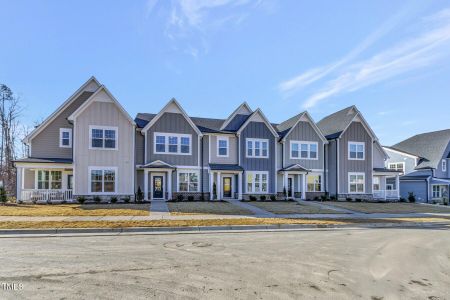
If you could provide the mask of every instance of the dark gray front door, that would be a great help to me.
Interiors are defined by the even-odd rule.
[[[293,179],[294,178],[290,177],[288,179],[288,197],[293,197]]]
[[[153,179],[153,198],[156,199],[161,199],[164,197],[163,180],[163,176],[154,176]]]

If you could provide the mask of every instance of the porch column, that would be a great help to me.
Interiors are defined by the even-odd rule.
[[[395,178],[396,178],[396,184],[397,196],[398,200],[400,197],[400,186],[399,175],[397,174]]]
[[[383,187],[384,200],[388,199],[387,198],[387,176],[383,176],[384,180],[384,189]],[[381,184],[381,181],[380,182]]]
[[[210,196],[210,200],[213,200],[213,185],[214,177],[214,173],[215,172],[211,171],[209,173],[209,184]]]
[[[167,179],[168,199],[166,200],[172,200],[172,174],[173,170],[170,170],[166,173],[168,174],[167,177],[168,177]]]
[[[17,171],[16,178],[17,182],[16,183],[16,199],[18,200],[22,200],[21,197],[21,192],[23,188],[23,168],[21,167],[17,167]]]
[[[217,190],[217,200],[221,200],[222,199],[221,186],[221,172],[217,172],[217,180],[216,184]]]
[[[303,199],[303,194],[301,188],[302,187],[301,182],[301,177],[304,175],[300,174],[297,174],[297,184],[298,192],[302,193],[301,194],[301,199]]]
[[[307,174],[303,174],[302,179],[302,199],[305,200],[306,198],[306,190],[307,192],[306,183],[306,178]]]
[[[148,179],[149,171],[146,169],[144,169],[144,200],[148,200]]]
[[[288,173],[285,171],[283,174],[283,191],[285,191],[285,197],[288,197],[288,188],[287,184],[288,180]]]
[[[238,185],[237,183],[238,191],[238,200],[242,200],[242,172],[239,172],[238,175]]]

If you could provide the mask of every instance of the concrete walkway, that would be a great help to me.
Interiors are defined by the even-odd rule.
[[[151,201],[150,214],[154,216],[158,216],[162,218],[166,217],[164,216],[169,216],[170,214],[167,203],[165,200],[153,200]]]
[[[262,217],[272,217],[276,216],[275,214],[252,205],[238,200],[224,200],[227,202],[231,204],[247,210],[252,212],[255,216]]]

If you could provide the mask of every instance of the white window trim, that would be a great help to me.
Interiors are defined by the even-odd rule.
[[[197,190],[195,191],[182,191],[188,193],[199,192],[200,190],[200,183],[201,185],[200,178],[200,174],[199,170],[179,169],[177,169],[176,176],[176,191],[181,193],[180,188],[179,173],[194,173],[197,175],[198,181]],[[189,188],[189,180],[188,182],[188,190]]]
[[[90,125],[89,128],[89,150],[110,150],[114,151],[118,150],[119,138],[119,132],[118,127],[110,126]],[[105,148],[103,143],[103,147],[92,147],[92,130],[94,129],[98,129],[103,130],[103,140],[105,140],[104,130],[114,130],[115,132],[115,148]]]
[[[58,190],[64,190],[65,188],[63,187],[64,183],[63,178],[64,177],[64,173],[62,169],[36,169],[35,172],[35,183],[34,181],[35,190],[53,190],[57,191]],[[49,178],[48,182],[49,184],[49,188],[47,189],[39,189],[38,186],[38,172],[41,171],[48,171],[49,173]],[[61,172],[61,189],[53,189],[51,188],[53,181],[53,177],[51,173],[53,171],[57,171]]]
[[[305,141],[291,140],[290,143],[290,159],[295,160],[318,160],[319,158],[319,151],[318,142],[309,141]],[[301,146],[302,144],[306,144],[308,148],[307,152],[308,154],[309,155],[305,158],[301,157]],[[299,151],[299,157],[294,157],[292,156],[293,144],[298,144]],[[310,147],[311,144],[315,145],[317,150],[316,153],[317,153],[316,158],[311,158],[310,155],[311,152]]]
[[[389,185],[387,182],[386,186],[386,190],[389,190],[388,187],[391,187],[391,190],[394,190],[394,184],[389,183]]]
[[[118,167],[114,167],[94,166],[89,166],[88,169],[88,194],[93,195],[117,195],[117,189],[119,181],[118,178]],[[103,173],[105,170],[109,171],[111,170],[115,172],[115,177],[114,192],[92,192],[91,179],[91,171],[93,171],[94,170],[101,170],[102,172],[102,188],[104,188],[104,181]]]
[[[72,129],[70,128],[60,128],[59,133],[59,147],[62,148],[72,148]],[[64,132],[68,132],[69,134],[69,145],[63,145],[62,141],[63,139],[63,134]]]
[[[217,157],[229,157],[229,137],[217,137],[216,141],[217,147]],[[219,150],[219,141],[225,141],[227,146],[226,145],[227,153],[226,155],[220,155]]]
[[[380,177],[381,176],[373,176],[372,179],[372,190],[374,191],[378,191],[382,190],[381,187],[381,181],[382,181]],[[378,184],[379,188],[378,190],[375,190],[374,185],[375,187],[375,184]],[[377,183],[375,182],[376,179],[379,182]]]
[[[442,198],[442,190],[441,186],[443,185],[437,184],[433,184],[432,187],[431,191],[432,193],[432,199],[438,199]],[[434,190],[433,192],[434,187],[438,187],[439,189],[439,195],[438,197],[434,197]]]
[[[269,153],[270,149],[269,140],[267,139],[250,138],[246,138],[245,143],[245,157],[248,158],[269,158]],[[261,147],[260,148],[260,156],[255,156],[255,142],[260,142]],[[262,142],[266,142],[267,144],[267,155],[265,156],[262,155]],[[248,154],[248,143],[249,141],[252,142],[252,154],[250,157]]]
[[[365,160],[365,142],[361,142],[349,141],[348,144],[348,160]],[[363,147],[363,158],[351,158],[350,155],[350,145],[352,145],[353,144],[357,145],[362,145]],[[356,153],[358,153],[357,151]]]
[[[323,192],[324,187],[323,186],[323,174],[311,173],[306,175],[306,179],[304,180],[306,180],[305,185],[306,183],[306,192]],[[308,180],[307,180],[309,176],[319,176],[320,178],[320,187],[321,187],[320,191],[309,191],[308,188]]]
[[[245,189],[247,194],[268,194],[270,189],[269,183],[270,184],[269,172],[267,171],[246,171],[245,174]],[[267,191],[265,192],[262,191],[258,192],[254,191],[255,189],[255,182],[256,174],[260,174],[261,182],[260,181],[261,185],[260,187],[262,190],[262,183],[263,183],[262,179],[262,175],[265,174],[267,177]],[[252,191],[249,191],[248,188],[248,183],[247,178],[248,180],[248,174],[253,174],[252,187]]]
[[[441,161],[442,167],[442,172],[446,172],[447,170],[447,163],[446,159],[442,159],[442,163]]]
[[[167,133],[158,132],[154,132],[153,137],[153,152],[154,154],[177,155],[192,155],[192,135],[190,134]],[[164,152],[160,152],[156,151],[156,136],[165,136],[165,150]],[[189,153],[181,153],[181,139],[182,137],[189,138]],[[177,137],[177,152],[169,152],[169,136],[172,137]]]
[[[366,190],[365,187],[366,186],[365,173],[363,172],[349,172],[348,175],[348,194],[364,194]],[[363,177],[363,191],[361,192],[355,191],[357,192],[351,192],[350,186],[351,184],[350,180],[350,176],[353,176],[351,175],[355,175],[357,176],[362,175]]]
[[[400,164],[403,166],[403,173],[405,173],[405,162],[389,162],[388,165],[388,169],[393,170],[398,170],[397,165]],[[391,165],[394,165],[394,169],[391,168]]]

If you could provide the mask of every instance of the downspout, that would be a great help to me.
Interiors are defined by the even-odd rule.
[[[338,152],[339,152],[338,148],[339,146],[338,139],[335,139],[336,147],[336,152],[335,150],[336,154],[336,201],[338,198],[338,189],[339,191],[338,184],[339,184],[338,179],[339,170],[338,169],[339,164],[338,163]]]
[[[326,196],[328,194],[327,181],[327,170],[326,172],[327,168],[326,157],[326,153],[325,142],[323,145],[323,151],[324,167],[324,182],[325,192]]]
[[[203,199],[204,195],[204,159],[204,135],[202,135],[201,138],[201,145],[200,149],[201,155],[201,164],[200,168],[201,168],[200,176],[201,184],[201,196]]]

